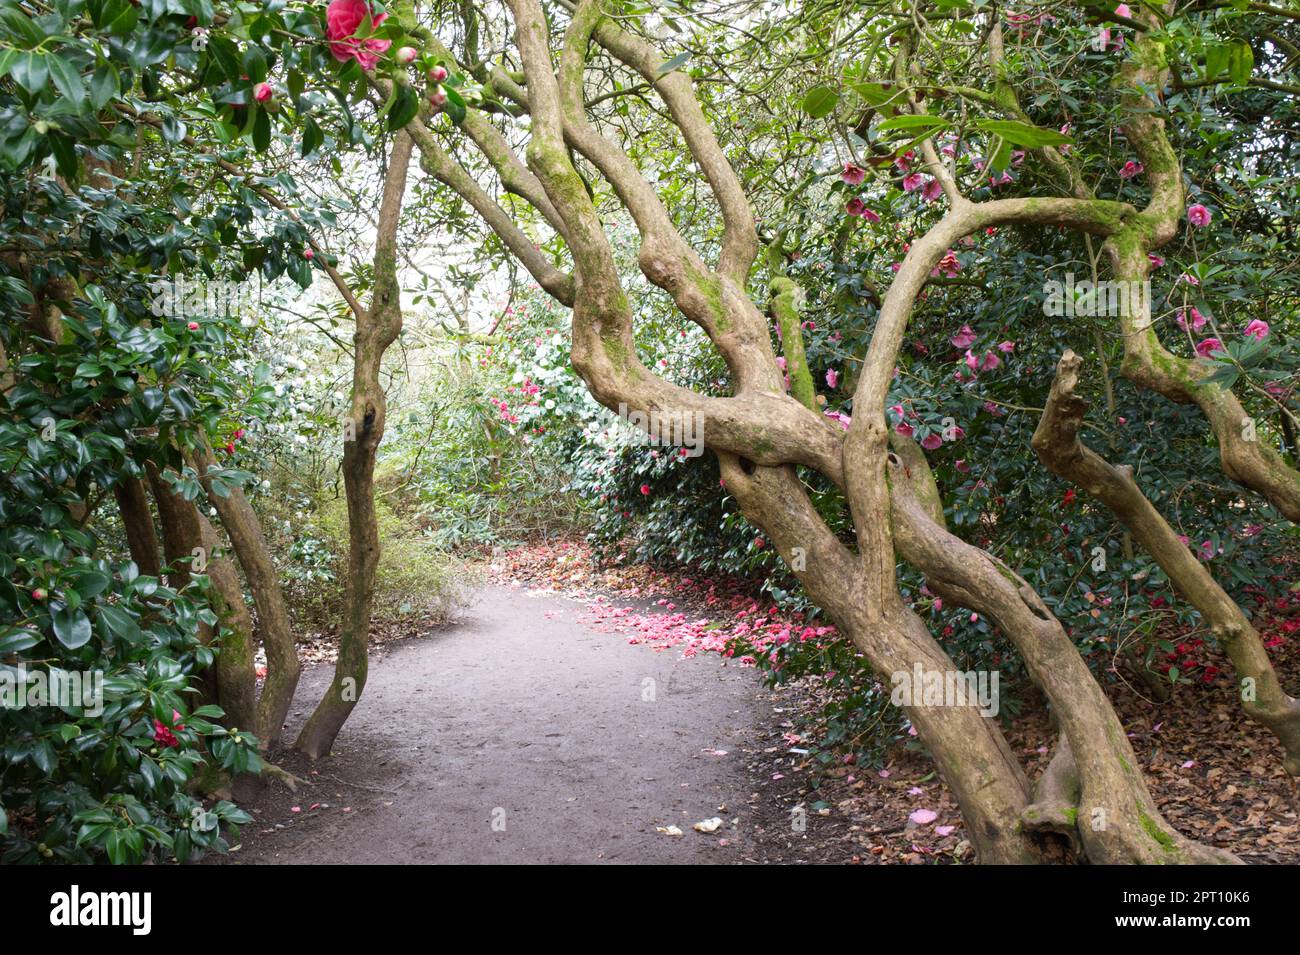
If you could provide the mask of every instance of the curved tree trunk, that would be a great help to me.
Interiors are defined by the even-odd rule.
[[[1077,436],[1087,405],[1075,392],[1082,360],[1068,349],[1060,361],[1049,398],[1032,443],[1043,463],[1057,475],[1078,485],[1108,506],[1167,575],[1170,581],[1198,611],[1230,658],[1241,680],[1241,698],[1244,711],[1275,734],[1284,749],[1284,766],[1291,775],[1300,775],[1300,702],[1284,692],[1262,641],[1241,608],[1219,585],[1204,564],[1195,557],[1138,486],[1130,469],[1113,466],[1080,442]]]
[[[912,673],[918,664],[926,672],[955,672],[956,666],[914,613],[897,601],[875,620],[866,611],[861,595],[861,577],[852,554],[830,533],[809,501],[792,469],[747,468],[733,455],[721,455],[724,485],[740,504],[745,517],[761,529],[790,567],[805,567],[795,571],[811,596],[830,616],[884,679],[894,673]],[[1040,848],[1021,825],[1021,815],[1030,802],[1030,786],[996,720],[985,718],[973,707],[917,706],[904,708],[958,802],[978,856],[985,863],[1031,863],[1040,859]]]
[[[255,731],[265,750],[277,745],[295,691],[301,670],[287,608],[274,565],[256,514],[240,488],[231,488],[223,495],[214,490],[209,470],[217,467],[211,449],[205,444],[191,452],[191,461],[207,493],[207,497],[220,516],[253,596],[258,616],[258,625],[267,657],[267,674],[258,703]],[[227,600],[228,610],[235,611],[236,603]],[[216,548],[215,534],[207,543]]]
[[[173,490],[155,467],[150,465],[148,475],[162,526],[164,548],[173,587],[178,590],[188,586],[195,574],[206,573],[210,579],[209,603],[218,620],[218,630],[215,681],[206,676],[202,682],[205,699],[220,705],[226,714],[225,721],[229,729],[257,727],[253,627],[235,568],[223,554],[216,531],[195,504]],[[212,638],[211,628],[201,623],[201,639],[207,642]]]
[[[384,182],[375,255],[375,293],[369,310],[355,310],[353,390],[350,417],[345,424],[343,470],[349,519],[349,554],[345,615],[341,625],[337,663],[331,684],[300,733],[295,746],[313,759],[326,755],[362,693],[368,673],[368,641],[371,625],[375,580],[381,547],[375,510],[373,482],[377,452],[385,427],[386,399],[379,377],[383,354],[402,329],[401,290],[397,274],[396,239],[413,140],[404,132],[396,133]]]

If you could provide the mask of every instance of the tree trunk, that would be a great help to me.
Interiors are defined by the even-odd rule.
[[[1199,611],[1219,644],[1227,653],[1241,680],[1241,696],[1244,712],[1273,732],[1284,748],[1284,767],[1293,776],[1300,775],[1300,702],[1290,697],[1283,689],[1261,639],[1240,607],[1219,585],[1205,565],[1195,557],[1138,486],[1130,469],[1113,466],[1080,442],[1077,433],[1088,404],[1075,394],[1081,359],[1068,349],[1060,360],[1049,399],[1032,442],[1042,462],[1056,474],[1078,485],[1110,508],[1157,563],[1177,589]]]
[[[216,465],[212,450],[204,443],[191,453],[192,463],[207,493],[207,498],[218,512],[242,568],[257,609],[259,629],[267,657],[267,674],[258,703],[255,731],[265,750],[278,744],[286,716],[291,705],[301,671],[287,608],[274,565],[256,514],[240,488],[230,488],[224,496],[214,491],[209,473]],[[242,600],[228,602],[229,611],[242,606]],[[215,534],[204,543],[216,550]]]
[[[194,575],[207,573],[211,584],[208,593],[209,605],[218,618],[218,630],[215,681],[208,676],[201,681],[205,697],[222,707],[228,729],[257,727],[253,627],[235,568],[222,552],[216,531],[195,504],[171,488],[152,464],[148,475],[159,513],[164,547],[173,587],[179,591],[189,585]],[[211,638],[211,627],[200,623],[200,637],[207,643]]]
[[[113,487],[131,556],[141,574],[158,578],[161,574],[157,537],[152,514],[143,482],[139,477],[126,476]]]
[[[397,265],[396,237],[413,141],[404,131],[396,133],[384,182],[375,255],[375,293],[370,309],[355,309],[354,374],[350,417],[345,424],[343,471],[349,519],[349,556],[345,614],[340,631],[338,655],[332,682],[300,733],[295,746],[313,760],[327,754],[362,693],[368,673],[368,646],[380,545],[373,490],[377,451],[385,430],[386,401],[379,374],[384,352],[401,331],[402,317]]]

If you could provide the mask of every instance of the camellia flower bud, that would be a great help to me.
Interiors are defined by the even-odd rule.
[[[311,261],[314,257],[314,252],[312,248],[308,248],[304,250],[303,255],[305,259]]]
[[[441,86],[434,88],[429,95],[429,99],[432,105],[436,107],[441,107],[446,103],[447,95]]]
[[[254,88],[254,99],[258,102],[265,102],[271,99],[274,94],[274,88],[267,82],[258,83]]]
[[[44,601],[46,597],[46,593],[42,588],[37,588],[32,591],[32,598],[37,601]]]
[[[438,65],[429,70],[429,78],[436,83],[440,83],[447,79],[449,74],[446,68],[441,65]]]
[[[197,331],[200,327],[197,322],[192,321],[187,324],[188,330],[193,331]]]
[[[415,48],[408,46],[403,46],[398,49],[395,54],[396,61],[402,65],[408,65],[414,61],[418,56],[418,52]]]

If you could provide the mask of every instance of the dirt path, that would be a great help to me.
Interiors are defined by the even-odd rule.
[[[257,821],[245,828],[242,846],[227,861],[243,863],[564,863],[736,863],[755,850],[756,826],[746,818],[751,787],[746,755],[772,711],[755,673],[707,655],[683,661],[676,652],[629,645],[620,635],[593,632],[578,622],[585,605],[570,600],[489,586],[456,627],[394,647],[372,665],[365,693],[329,758],[318,763],[312,786],[291,795],[276,788],[251,800]],[[305,674],[290,721],[294,731],[328,680],[329,668],[319,667]],[[717,816],[726,824],[713,836],[694,832],[692,824]],[[663,835],[655,827],[674,825],[685,832],[682,837]]]

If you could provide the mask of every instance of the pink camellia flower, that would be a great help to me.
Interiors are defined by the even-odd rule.
[[[856,217],[861,216],[862,212],[866,207],[864,202],[859,197],[853,197],[846,202],[845,209],[848,214]]]
[[[1249,337],[1253,337],[1261,341],[1268,337],[1270,330],[1268,323],[1262,320],[1253,319],[1245,328],[1243,333]]]
[[[331,0],[327,8],[327,32],[331,54],[340,62],[355,58],[363,69],[372,71],[379,61],[379,55],[385,53],[391,46],[391,40],[373,38],[361,40],[354,35],[365,24],[371,29],[378,27],[387,17],[387,13],[373,14],[367,0]]]
[[[902,184],[905,192],[910,192],[915,191],[923,186],[924,178],[920,173],[909,173],[903,179]]]
[[[1180,274],[1180,275],[1176,283],[1182,282],[1195,287],[1200,285],[1199,279],[1192,275],[1184,272]]]
[[[1220,351],[1224,348],[1221,342],[1217,337],[1208,337],[1200,342],[1194,347],[1199,356],[1206,358],[1210,357],[1215,352]]]
[[[1212,217],[1208,208],[1201,204],[1194,204],[1187,209],[1187,218],[1190,224],[1198,228],[1207,226],[1210,222]]]
[[[914,428],[908,423],[904,421],[900,421],[895,427],[895,431],[899,434],[905,437],[911,437],[914,433]]]
[[[964,356],[966,366],[973,372],[978,373],[980,365],[980,358],[967,349]]]
[[[396,51],[395,56],[396,61],[402,65],[408,65],[413,62],[418,56],[418,52],[415,48],[408,46],[403,46]]]
[[[993,370],[1000,366],[1001,360],[994,351],[990,350],[985,353],[981,365],[981,370]]]
[[[967,473],[970,471],[970,467],[966,459],[958,459],[953,466],[960,472]]]
[[[314,257],[314,250],[310,248],[306,248],[303,253],[303,257],[310,262]]]
[[[843,168],[841,175],[841,179],[847,184],[853,186],[861,185],[865,178],[866,170],[851,162],[845,162]]]
[[[944,435],[945,440],[953,441],[953,442],[961,440],[965,438],[966,434],[963,428],[959,426],[955,426]]]
[[[187,324],[187,329],[191,331],[195,331],[199,329],[200,325],[196,322],[192,321]]]
[[[1148,259],[1153,266],[1157,268],[1163,267],[1165,264],[1165,259],[1155,253],[1148,253],[1147,255]]]
[[[964,350],[969,349],[976,339],[977,336],[969,324],[965,324],[950,340],[953,346],[960,350]]]
[[[935,268],[931,270],[931,276],[937,276],[942,274],[950,278],[956,278],[961,268],[961,264],[952,250],[948,250]]]
[[[915,156],[914,150],[910,150],[895,160],[895,166],[901,171],[905,173],[909,172],[911,167],[911,163]]]
[[[640,491],[643,495],[648,496],[651,491],[649,484],[642,484],[640,487]]]
[[[779,369],[784,373],[787,369],[787,360],[783,357],[776,357],[776,363]]]
[[[838,386],[839,379],[837,371],[834,369],[828,369],[825,376],[826,383],[829,388],[834,389]]]
[[[942,439],[938,434],[932,433],[921,440],[921,446],[927,450],[934,450],[938,448],[943,444]]]
[[[1114,12],[1116,15],[1131,19],[1133,14],[1127,4],[1121,3],[1116,8]]]
[[[848,430],[851,424],[851,416],[840,411],[827,409],[823,415],[839,422],[844,429]]]
[[[922,196],[925,202],[931,202],[939,198],[944,194],[940,182],[936,179],[930,179],[925,185],[922,190]]]
[[[1141,163],[1129,159],[1120,170],[1119,174],[1121,179],[1132,179],[1139,175],[1144,171]]]
[[[872,209],[864,205],[860,215],[864,220],[874,223],[878,223],[881,221],[881,217]]]
[[[1180,310],[1178,317],[1176,321],[1179,327],[1184,330],[1188,330],[1190,324],[1191,331],[1199,332],[1206,323],[1205,317],[1201,314],[1197,308],[1194,306],[1187,310]]]
[[[274,89],[268,82],[263,82],[256,85],[253,92],[254,98],[257,102],[265,102],[271,99],[274,94]]]
[[[1003,341],[997,345],[998,350],[1005,354],[1009,354],[1013,352],[1015,348],[1015,342],[1011,341]]]

